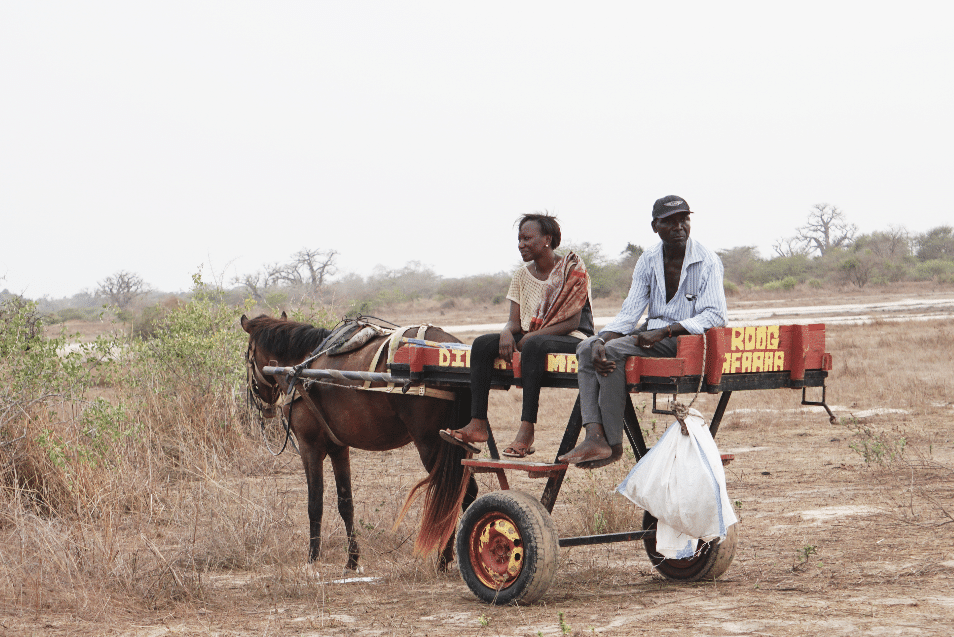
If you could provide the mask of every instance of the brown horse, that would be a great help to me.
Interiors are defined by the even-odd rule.
[[[337,488],[337,502],[349,542],[348,569],[357,570],[359,553],[354,531],[350,460],[350,447],[374,452],[396,449],[413,441],[428,475],[410,491],[404,511],[419,488],[425,488],[424,509],[415,549],[424,554],[441,548],[438,565],[444,569],[453,558],[453,536],[459,512],[473,502],[477,494],[476,480],[460,465],[467,452],[458,446],[443,443],[438,433],[442,428],[463,426],[469,419],[469,391],[456,390],[439,398],[402,393],[398,386],[393,393],[365,390],[363,381],[323,380],[308,383],[307,395],[282,408],[299,447],[308,486],[308,510],[310,525],[309,562],[319,558],[323,501],[323,460],[330,455]],[[240,324],[249,335],[248,362],[250,396],[267,417],[286,389],[286,378],[262,374],[263,366],[294,366],[307,359],[329,334],[328,330],[284,319],[262,315],[251,320],[243,315]],[[374,337],[358,350],[335,356],[323,354],[309,365],[315,369],[331,369],[367,372],[385,336]],[[460,342],[438,328],[428,327],[424,338],[436,342]],[[386,356],[382,356],[374,371],[385,371]]]

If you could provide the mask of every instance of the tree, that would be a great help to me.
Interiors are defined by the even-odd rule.
[[[756,246],[741,246],[726,250],[716,251],[723,264],[725,278],[736,283],[744,283],[748,274],[750,274],[753,268],[762,261]]]
[[[825,203],[814,204],[809,214],[808,221],[805,225],[797,229],[796,239],[806,245],[809,251],[817,250],[822,257],[830,249],[836,247],[846,248],[850,246],[858,230],[856,225],[848,223],[842,211],[835,206]]]
[[[866,249],[858,251],[839,262],[838,266],[841,273],[847,281],[855,285],[860,288],[868,283],[878,264],[878,260],[870,249]]]
[[[337,272],[335,261],[338,254],[336,250],[303,249],[292,255],[290,262],[280,264],[276,263],[266,265],[263,270],[234,279],[234,283],[242,285],[253,298],[259,301],[264,301],[270,288],[282,286],[293,288],[306,288],[308,293],[317,293],[328,283],[328,279]]]
[[[773,251],[780,257],[786,258],[796,256],[808,256],[809,248],[800,237],[778,238],[773,244]]]
[[[268,267],[265,272],[259,271],[253,274],[247,274],[242,277],[236,277],[233,282],[243,286],[249,296],[259,302],[264,302],[266,293],[272,281],[268,273]]]
[[[907,230],[901,226],[890,226],[887,231],[876,231],[869,234],[858,236],[854,242],[854,248],[870,250],[874,255],[882,259],[895,261],[908,257],[911,253],[912,239]]]
[[[954,228],[945,225],[934,228],[925,233],[918,236],[915,241],[917,246],[917,258],[922,261],[942,259],[945,260],[954,260]]]
[[[334,275],[338,271],[335,262],[338,252],[333,249],[323,251],[315,249],[303,249],[293,255],[293,261],[296,271],[300,272],[305,271],[301,281],[308,284],[312,292],[316,292],[325,285],[326,279]]]
[[[111,304],[120,309],[124,309],[138,296],[144,294],[147,290],[142,278],[135,274],[125,271],[120,271],[108,277],[98,283],[97,295],[108,299]]]

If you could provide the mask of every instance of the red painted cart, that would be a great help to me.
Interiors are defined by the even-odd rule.
[[[550,516],[568,467],[564,464],[500,459],[492,431],[487,446],[491,459],[467,459],[462,462],[476,472],[496,473],[502,490],[481,496],[464,513],[459,524],[456,546],[462,578],[479,599],[492,604],[529,603],[541,598],[555,577],[558,547],[641,540],[654,567],[667,578],[682,582],[717,578],[727,570],[736,552],[737,525],[732,526],[723,542],[701,543],[692,559],[666,559],[655,552],[655,519],[645,512],[642,530],[580,537],[559,538]],[[832,365],[832,356],[825,352],[825,326],[804,325],[713,328],[704,336],[679,336],[676,358],[629,358],[625,369],[630,393],[653,393],[653,413],[672,414],[656,407],[658,394],[722,393],[709,427],[715,437],[733,391],[786,388],[802,389],[801,404],[823,406],[834,423],[835,418],[825,401],[825,382]],[[430,386],[462,388],[469,385],[469,350],[414,344],[412,340],[397,351],[389,370],[394,380]],[[543,386],[576,389],[576,356],[551,353]],[[519,470],[548,481],[540,498],[509,489],[506,470]],[[637,460],[648,452],[631,398],[626,406],[624,430]],[[521,384],[519,352],[510,363],[498,359],[491,386],[503,388]],[[556,457],[575,447],[582,427],[578,398]],[[821,388],[821,401],[807,401],[806,389]],[[723,455],[724,464],[732,458]]]

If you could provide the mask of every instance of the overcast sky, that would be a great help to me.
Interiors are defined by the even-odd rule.
[[[694,210],[692,235],[714,250],[754,244],[767,258],[774,240],[793,234],[816,202],[834,203],[865,233],[901,224],[915,234],[953,221],[954,96],[951,4],[939,2],[479,2],[90,2],[0,2],[0,287],[34,298],[72,296],[121,269],[136,273],[156,290],[189,290],[194,271],[227,283],[305,248],[338,250],[340,271],[369,275],[377,265],[395,269],[415,260],[448,277],[507,271],[519,263],[513,222],[520,214],[546,209],[559,215],[566,241],[599,243],[607,256],[616,257],[628,243],[651,246],[650,209],[656,197],[681,194]]]

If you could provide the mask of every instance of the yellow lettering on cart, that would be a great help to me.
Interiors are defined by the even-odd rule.
[[[443,348],[439,348],[439,366],[445,367],[450,365],[450,350]]]
[[[723,362],[723,374],[732,373],[739,373],[783,371],[784,363],[784,351],[780,349],[780,326],[755,326],[731,328],[730,352],[726,353]]]
[[[578,361],[576,355],[567,355],[567,367],[566,372],[575,374],[578,373]]]
[[[756,327],[746,327],[744,331],[744,338],[743,336],[745,350],[751,350],[755,349],[756,331]]]
[[[466,351],[458,350],[453,351],[451,366],[458,367],[464,367],[466,363]]]
[[[752,363],[751,372],[760,372],[764,371],[764,359],[767,352],[757,351],[753,352],[752,359]]]
[[[548,354],[547,359],[547,372],[564,373],[577,373],[578,367],[576,356],[572,354],[567,354]]]
[[[768,348],[767,343],[767,330],[765,326],[760,326],[756,328],[755,343],[755,350],[764,350]]]
[[[732,328],[731,350],[735,351],[744,349],[744,345],[743,341],[744,331],[742,328]]]
[[[503,370],[507,369],[507,363],[504,359],[496,358],[493,365],[495,369],[499,369]]]

